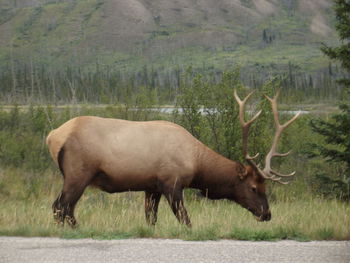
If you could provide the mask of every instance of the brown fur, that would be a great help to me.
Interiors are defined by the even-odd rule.
[[[208,148],[180,126],[173,123],[162,121],[137,122],[86,116],[82,116],[68,121],[58,128],[50,132],[46,141],[52,158],[60,168],[64,176],[64,185],[61,193],[53,205],[54,214],[56,219],[63,224],[66,218],[70,225],[75,225],[74,210],[75,205],[87,186],[91,185],[110,193],[128,191],[145,191],[145,212],[147,222],[154,225],[156,221],[158,205],[161,195],[166,197],[174,213],[180,222],[190,225],[190,221],[183,203],[182,192],[184,188],[193,188],[200,189],[205,196],[212,199],[220,199],[224,198],[235,201],[249,210],[261,220],[270,220],[270,214],[265,194],[264,181],[251,167],[245,167],[239,163],[229,160]],[[256,188],[256,192],[251,188]]]

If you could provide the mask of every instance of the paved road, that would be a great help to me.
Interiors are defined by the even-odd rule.
[[[203,242],[160,239],[137,239],[115,240],[110,241],[106,240],[102,241],[87,239],[73,240],[69,240],[54,238],[32,238],[0,237],[0,263],[11,262],[82,262],[86,263],[91,262],[209,262],[303,262],[333,262],[331,263],[341,262],[350,263],[350,241],[312,242],[278,241],[280,242],[257,242],[222,240],[220,241],[207,241]]]

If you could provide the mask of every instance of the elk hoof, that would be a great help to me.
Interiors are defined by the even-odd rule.
[[[76,228],[77,226],[77,222],[75,218],[70,216],[66,216],[66,220],[69,226],[73,228]]]
[[[61,210],[55,210],[54,214],[53,215],[54,219],[57,224],[58,225],[63,226],[64,224],[63,215],[63,211]]]

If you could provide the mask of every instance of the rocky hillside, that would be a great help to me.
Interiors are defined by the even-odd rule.
[[[67,63],[75,63],[79,65],[90,65],[99,62],[103,64],[121,67],[132,70],[147,64],[157,67],[168,67],[191,64],[195,66],[207,65],[222,68],[235,65],[254,67],[275,67],[292,63],[308,70],[314,70],[327,64],[327,60],[319,50],[321,42],[332,43],[336,37],[332,24],[334,19],[330,0],[149,0],[0,0],[0,61],[27,61],[63,65]]]

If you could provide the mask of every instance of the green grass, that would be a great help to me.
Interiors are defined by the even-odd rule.
[[[51,205],[60,190],[62,180],[57,173],[53,174],[50,172],[40,175],[42,183],[40,188],[36,188],[34,193],[31,187],[26,186],[26,181],[18,178],[23,175],[20,170],[5,170],[0,173],[0,199],[0,235],[13,236],[41,236],[73,238],[119,239],[139,237],[150,238],[178,238],[186,240],[209,240],[226,239],[249,240],[273,240],[290,239],[302,241],[313,240],[350,240],[350,204],[337,201],[318,198],[305,194],[295,198],[286,199],[278,192],[283,190],[292,196],[295,186],[288,186],[278,187],[278,191],[274,191],[277,196],[276,201],[270,202],[272,214],[272,220],[268,222],[257,222],[249,212],[234,203],[227,201],[212,201],[205,199],[195,199],[191,193],[186,194],[185,204],[194,227],[188,228],[179,224],[176,220],[164,198],[162,198],[159,209],[158,221],[155,227],[151,227],[146,224],[144,217],[143,193],[135,193],[109,194],[93,189],[87,189],[79,202],[75,213],[79,224],[78,228],[72,229],[67,226],[61,227],[55,224],[52,216]]]

